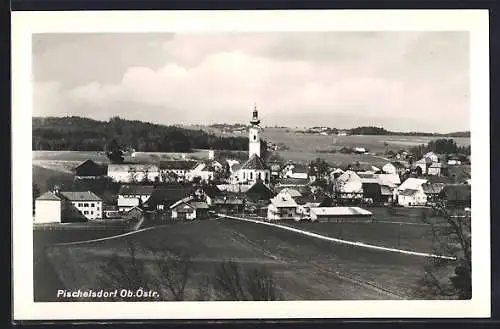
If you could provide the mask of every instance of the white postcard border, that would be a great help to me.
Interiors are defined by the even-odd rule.
[[[55,12],[12,12],[12,159],[13,243],[13,316],[14,320],[99,319],[171,319],[294,318],[397,318],[439,317],[444,318],[489,317],[491,312],[490,232],[489,109],[489,51],[488,10],[341,10],[305,11],[210,11],[173,12],[157,11]],[[180,302],[98,303],[33,303],[33,251],[31,201],[31,166],[32,150],[31,110],[32,106],[31,39],[32,33],[75,32],[117,32],[229,31],[325,31],[329,30],[348,31],[470,31],[471,120],[471,141],[473,157],[472,219],[473,298],[469,301],[314,301],[286,302]]]

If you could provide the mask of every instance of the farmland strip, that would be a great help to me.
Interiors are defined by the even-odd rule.
[[[456,258],[447,256],[424,253],[412,251],[390,248],[367,244],[360,242],[356,242],[344,240],[333,238],[310,232],[286,226],[262,221],[243,218],[221,214],[217,215],[223,217],[233,219],[271,226],[276,227],[295,232],[301,234],[325,240],[354,246],[378,250],[394,252],[411,255],[433,258],[445,259],[450,260],[456,260]]]

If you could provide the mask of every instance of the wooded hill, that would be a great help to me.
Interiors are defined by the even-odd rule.
[[[108,121],[101,121],[75,116],[70,117],[36,117],[32,119],[32,144],[33,150],[57,150],[92,151],[105,151],[107,146],[112,140],[116,140],[122,147],[144,152],[189,152],[195,149],[248,150],[248,139],[244,137],[222,137],[200,130],[193,130],[172,126],[168,126],[138,121],[125,120],[118,117],[112,118]],[[267,149],[267,143],[262,141],[263,150]]]

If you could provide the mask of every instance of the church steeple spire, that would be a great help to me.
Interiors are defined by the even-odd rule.
[[[255,126],[260,124],[260,119],[258,117],[258,113],[256,105],[256,103],[254,103],[254,111],[253,109],[252,119],[250,121],[251,124]]]

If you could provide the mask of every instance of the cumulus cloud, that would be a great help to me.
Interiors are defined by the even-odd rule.
[[[288,33],[188,34],[125,37],[121,35],[86,35],[83,41],[76,36],[42,48],[43,40],[38,42],[43,51],[34,50],[34,115],[62,115],[71,114],[106,119],[113,115],[168,124],[183,123],[247,122],[253,103],[257,101],[264,125],[312,125],[323,124],[352,127],[361,124],[377,124],[396,130],[444,131],[469,129],[469,93],[468,34],[459,32],[399,33],[394,32],[360,33],[349,32]],[[87,53],[53,71],[49,69],[64,57],[79,51]],[[427,120],[430,115],[447,120]],[[38,66],[45,64],[43,74]]]

